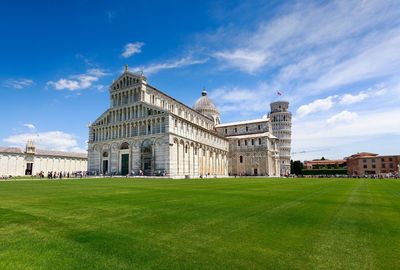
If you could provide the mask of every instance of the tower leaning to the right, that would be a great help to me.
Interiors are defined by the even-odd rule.
[[[283,176],[290,175],[291,147],[291,126],[292,114],[288,111],[289,106],[289,102],[285,101],[277,101],[270,104],[271,110],[269,114],[270,120],[271,122],[273,135],[279,139],[279,145],[280,167],[280,174]]]

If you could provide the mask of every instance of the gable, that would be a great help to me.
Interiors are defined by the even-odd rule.
[[[137,85],[141,84],[142,82],[146,80],[146,79],[147,78],[142,75],[137,74],[129,72],[124,72],[117,80],[113,81],[113,82],[110,87],[110,91],[116,91]]]

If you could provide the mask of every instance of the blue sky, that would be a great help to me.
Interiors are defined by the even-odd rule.
[[[370,151],[382,154],[399,154],[400,136],[400,2],[396,0],[362,1],[169,1],[82,1],[3,1],[0,10],[0,102],[2,113],[0,135],[1,145],[23,146],[28,138],[34,138],[40,148],[73,151],[84,151],[88,134],[87,123],[95,120],[109,105],[108,86],[122,71],[126,63],[132,71],[144,70],[149,83],[191,106],[199,96],[202,88],[206,88],[222,113],[222,122],[259,118],[268,113],[270,102],[279,98],[289,100],[293,117],[293,150],[295,159],[330,158],[341,158],[357,152]],[[276,95],[277,89],[283,93],[283,98]]]

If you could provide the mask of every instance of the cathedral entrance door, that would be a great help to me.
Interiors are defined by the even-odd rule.
[[[128,175],[129,173],[129,154],[121,154],[121,175]]]
[[[143,158],[143,170],[146,176],[147,175],[151,175],[152,173],[152,161],[151,157],[147,158]]]
[[[106,174],[108,171],[108,160],[103,160],[103,174]]]
[[[153,145],[151,141],[149,140],[145,140],[142,144],[141,149],[141,153],[142,171],[143,171],[145,175],[153,175],[154,167],[153,147]]]
[[[254,168],[254,175],[258,175],[258,169],[256,168]]]

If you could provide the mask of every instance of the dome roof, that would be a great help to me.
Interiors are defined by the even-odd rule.
[[[207,97],[207,93],[204,89],[202,92],[202,96],[197,100],[193,108],[194,110],[198,111],[198,112],[206,115],[212,113],[210,114],[216,113],[214,114],[219,114],[219,111],[211,100],[211,99]]]

